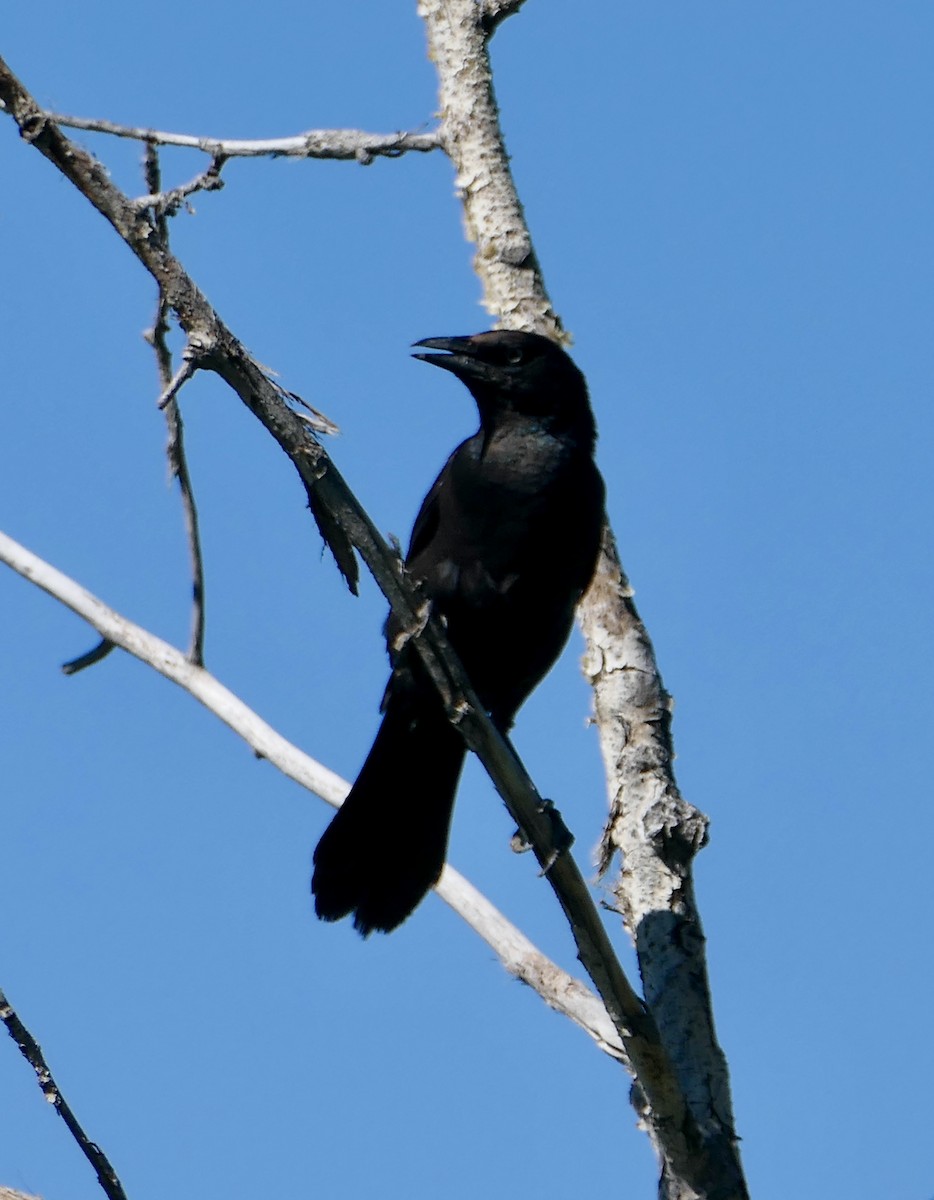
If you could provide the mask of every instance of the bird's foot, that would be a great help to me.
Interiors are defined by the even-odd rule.
[[[551,836],[551,847],[540,872],[540,876],[547,874],[559,856],[570,849],[574,842],[574,837],[564,822],[559,810],[551,799],[543,799],[537,810],[548,819]],[[510,848],[515,853],[523,853],[532,848],[532,844],[523,830],[517,828],[510,839]]]

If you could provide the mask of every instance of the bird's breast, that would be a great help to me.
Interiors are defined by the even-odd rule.
[[[514,503],[517,496],[534,495],[554,484],[567,470],[572,469],[577,454],[575,446],[539,428],[518,430],[508,429],[477,439],[459,465],[463,469],[455,474],[455,484],[459,492],[482,496],[484,503],[496,503],[496,493],[501,493],[501,504]]]

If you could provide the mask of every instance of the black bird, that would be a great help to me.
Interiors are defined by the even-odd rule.
[[[541,335],[494,330],[468,337],[428,338],[415,345],[443,353],[417,353],[414,357],[451,371],[469,388],[479,408],[480,429],[454,450],[422,504],[413,529],[405,567],[446,623],[446,633],[491,719],[505,734],[520,706],[552,666],[569,636],[576,604],[593,575],[604,518],[604,486],[593,459],[596,431],[583,375],[559,346]],[[383,700],[383,722],[354,786],[316,847],[312,885],[317,916],[334,921],[354,912],[354,927],[365,936],[375,929],[388,932],[404,921],[436,882],[443,867],[456,788],[465,757],[464,740],[447,719],[442,704],[411,644],[394,650],[400,624],[390,615],[385,629],[393,671]]]

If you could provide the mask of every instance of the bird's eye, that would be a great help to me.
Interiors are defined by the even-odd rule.
[[[507,361],[511,364],[515,365],[521,363],[524,357],[522,349],[519,347],[512,347],[507,353]]]

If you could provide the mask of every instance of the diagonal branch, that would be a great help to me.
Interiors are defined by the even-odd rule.
[[[61,1092],[44,1058],[41,1048],[10,1005],[4,993],[0,990],[0,1018],[23,1055],[33,1068],[45,1098],[52,1104],[65,1123],[82,1152],[96,1172],[99,1183],[110,1200],[126,1200],[126,1194],[108,1158],[96,1143],[92,1142],[87,1136]]]
[[[187,692],[245,741],[259,758],[266,760],[286,775],[336,808],[349,790],[349,784],[281,736],[214,677],[175,648],[119,614],[58,570],[0,531],[0,561],[89,623],[111,647],[118,646]],[[509,973],[532,987],[549,1006],[571,1019],[591,1037],[603,1051],[618,1060],[625,1055],[600,999],[541,952],[457,871],[446,865],[436,890],[442,899],[488,943]]]

